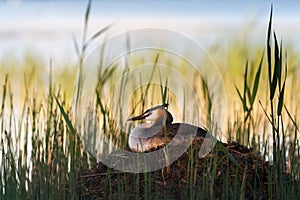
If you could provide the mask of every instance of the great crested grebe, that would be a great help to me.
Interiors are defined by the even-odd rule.
[[[159,105],[149,109],[140,115],[135,117],[130,118],[126,121],[144,120],[142,119],[148,120],[149,123],[140,124],[133,129],[130,134],[128,143],[131,150],[137,152],[143,152],[158,148],[163,146],[170,142],[175,137],[177,133],[181,132],[181,136],[183,132],[183,136],[179,137],[182,139],[192,135],[195,136],[192,138],[205,138],[207,131],[199,127],[188,124],[182,123],[173,123],[173,118],[170,112],[167,111],[168,103],[163,105]],[[177,143],[181,143],[180,139]]]

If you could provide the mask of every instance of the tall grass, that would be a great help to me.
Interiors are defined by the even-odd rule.
[[[78,57],[77,76],[74,91],[65,90],[69,87],[67,81],[60,85],[54,81],[56,75],[53,74],[53,62],[49,61],[48,87],[41,93],[37,83],[28,83],[30,78],[25,70],[21,89],[25,95],[20,99],[15,100],[12,85],[17,84],[10,73],[0,75],[3,86],[1,91],[0,130],[0,199],[51,199],[58,198],[65,199],[88,198],[92,191],[87,191],[84,184],[78,181],[80,177],[80,169],[94,169],[96,164],[96,157],[102,153],[110,151],[112,147],[103,142],[105,138],[122,148],[128,148],[127,143],[128,134],[132,128],[132,124],[124,124],[126,117],[139,113],[157,103],[170,103],[170,111],[179,109],[179,103],[174,92],[184,91],[182,96],[184,104],[181,115],[177,119],[189,123],[195,119],[191,112],[194,108],[189,102],[191,95],[186,88],[181,88],[176,91],[169,90],[174,74],[162,70],[158,66],[159,60],[164,56],[164,52],[156,52],[153,57],[153,63],[148,82],[133,93],[128,108],[123,107],[122,94],[125,88],[137,84],[129,73],[132,64],[138,62],[138,58],[128,54],[126,68],[116,65],[109,67],[103,66],[104,48],[101,52],[96,84],[89,87],[94,87],[94,95],[90,100],[83,95],[85,78],[84,73],[84,62],[88,45],[109,29],[111,25],[104,27],[88,38],[88,24],[92,2],[89,1],[85,14],[82,41],[80,46],[74,37],[73,42]],[[252,190],[254,198],[259,198],[256,186],[267,181],[269,198],[287,198],[296,199],[300,197],[299,190],[300,167],[299,128],[297,105],[293,100],[287,101],[286,95],[293,95],[294,89],[299,83],[298,74],[290,71],[288,54],[283,52],[283,43],[278,44],[276,34],[272,32],[272,10],[267,31],[266,59],[260,49],[256,50],[258,56],[253,60],[246,62],[243,79],[235,82],[234,97],[234,101],[241,101],[235,113],[229,112],[227,132],[231,139],[246,145],[256,147],[265,158],[274,162],[267,170],[267,180],[261,180],[255,176]],[[173,198],[204,199],[213,199],[219,197],[216,191],[216,187],[223,189],[222,199],[245,199],[247,190],[248,168],[242,168],[232,155],[220,147],[213,150],[207,159],[200,160],[195,149],[191,146],[185,156],[189,156],[185,176],[177,176],[172,167],[151,173],[133,174],[116,172],[108,168],[97,175],[106,180],[106,184],[98,187],[107,187],[109,198],[114,199],[120,198],[124,199],[139,198],[147,199],[167,197]],[[199,105],[206,108],[203,119],[208,127],[213,127],[214,123],[210,117],[212,102],[209,93],[209,89],[204,80],[193,73],[194,81],[193,89],[198,94],[197,99]],[[185,185],[180,188],[180,193],[174,197],[173,193],[162,189],[167,185],[173,185],[170,181],[175,175]],[[117,106],[106,96],[111,97],[110,89],[120,73],[122,78],[120,90],[115,97]],[[243,54],[234,53],[227,58],[238,59],[239,55],[246,59]],[[151,84],[155,77],[159,79],[160,85]],[[158,177],[163,177],[163,183],[153,181]],[[288,86],[290,76],[294,80],[293,85]],[[15,105],[17,100],[22,102],[21,108]],[[199,171],[199,164],[205,166],[204,171]],[[227,65],[229,73],[236,72]],[[256,166],[253,172],[258,173],[258,166]],[[20,116],[14,114],[21,109]],[[230,177],[233,171],[236,176]],[[225,83],[232,80],[226,78]],[[224,164],[224,160],[232,161]],[[127,47],[130,50],[130,40]],[[181,74],[188,74],[185,70]],[[219,183],[221,175],[223,181]],[[141,74],[138,80],[143,79]],[[70,95],[72,99],[65,98]],[[86,107],[88,112],[83,112]],[[42,76],[39,72],[36,76]]]

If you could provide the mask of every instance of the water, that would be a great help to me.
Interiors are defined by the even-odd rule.
[[[90,16],[89,33],[92,34],[109,23],[116,22],[112,28],[108,33],[109,36],[121,32],[138,28],[150,27],[165,28],[174,30],[190,36],[205,46],[208,47],[221,41],[227,42],[246,31],[250,34],[251,41],[256,42],[264,41],[266,29],[269,17],[270,7],[271,2],[265,1],[237,2],[231,3],[220,1],[209,2],[195,1],[186,2],[184,1],[165,1],[161,2],[157,1],[144,1],[138,2],[137,1],[119,1],[118,3],[107,1],[97,1],[93,2]],[[18,57],[22,57],[25,51],[31,51],[35,52],[44,59],[48,61],[50,57],[59,62],[63,62],[67,58],[73,62],[77,61],[72,41],[72,37],[81,38],[83,27],[84,14],[87,2],[85,1],[16,1],[7,0],[0,3],[0,40],[1,44],[0,51],[0,57],[5,58],[13,54]],[[300,41],[299,37],[300,33],[300,19],[298,9],[300,3],[294,1],[287,3],[277,1],[273,3],[274,7],[274,27],[280,36],[288,43],[293,44],[300,51]]]

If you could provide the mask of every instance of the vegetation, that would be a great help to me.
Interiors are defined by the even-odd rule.
[[[158,60],[164,53],[158,52],[153,56],[153,66],[148,84],[141,87],[131,96],[129,108],[122,107],[121,96],[116,96],[117,107],[110,99],[113,94],[109,94],[111,85],[116,82],[116,75],[122,75],[121,88],[134,84],[126,74],[130,69],[129,64],[124,68],[114,66],[107,68],[99,63],[97,82],[94,86],[93,98],[89,98],[84,95],[84,62],[86,50],[91,42],[105,32],[110,26],[101,29],[89,38],[87,32],[91,0],[86,10],[82,46],[74,39],[74,45],[79,59],[77,79],[75,73],[56,70],[51,61],[45,65],[36,58],[24,59],[23,68],[19,69],[2,65],[0,79],[4,85],[1,90],[0,127],[0,199],[77,199],[82,198],[139,199],[166,198],[201,199],[219,198],[226,199],[264,198],[285,199],[300,199],[300,161],[298,105],[299,96],[294,92],[299,90],[300,83],[298,67],[299,57],[293,57],[293,52],[285,50],[282,42],[278,42],[276,34],[272,30],[272,10],[267,31],[267,44],[265,52],[261,48],[251,49],[257,55],[252,59],[247,59],[242,45],[232,45],[224,55],[229,60],[227,66],[222,68],[225,89],[229,93],[228,102],[227,131],[223,134],[228,136],[230,143],[224,145],[228,153],[217,147],[203,160],[194,155],[196,151],[193,146],[177,161],[169,167],[157,171],[140,174],[132,174],[115,171],[96,161],[96,155],[112,149],[101,142],[106,138],[122,148],[127,148],[127,134],[132,129],[132,125],[117,126],[125,123],[125,109],[131,109],[131,114],[140,112],[154,104],[171,101],[174,110],[179,108],[174,92],[167,90],[171,83],[172,75],[166,80],[162,78],[162,72],[157,65]],[[199,95],[198,104],[207,108],[206,117],[210,114],[211,100],[204,80],[196,76],[194,89]],[[192,105],[186,103],[190,97],[184,87],[183,99],[184,105],[181,118],[187,122],[194,120],[188,114],[196,108]],[[45,66],[49,67],[48,83],[40,82]],[[154,75],[159,75],[160,85],[150,84]],[[244,77],[238,77],[242,72],[241,60],[246,60]],[[20,85],[18,94],[13,93],[15,85]],[[207,118],[207,125],[213,127],[214,122]],[[75,89],[70,89],[70,80],[74,81]],[[128,62],[143,62],[131,57]],[[188,74],[184,65],[180,74]],[[238,166],[232,161],[231,156],[239,162]],[[179,186],[179,195],[174,191]],[[215,58],[217,64],[223,60]],[[202,103],[199,99],[206,99]]]

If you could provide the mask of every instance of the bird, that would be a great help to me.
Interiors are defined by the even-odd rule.
[[[169,104],[162,104],[148,109],[144,112],[138,116],[132,117],[127,120],[128,121],[146,120],[147,123],[140,124],[135,127],[134,128],[129,135],[128,144],[131,151],[136,152],[148,152],[162,147],[171,142],[175,145],[179,145],[185,142],[189,142],[198,138],[203,140],[207,134],[207,130],[190,124],[184,123],[173,123],[173,117],[171,113],[167,110]]]

